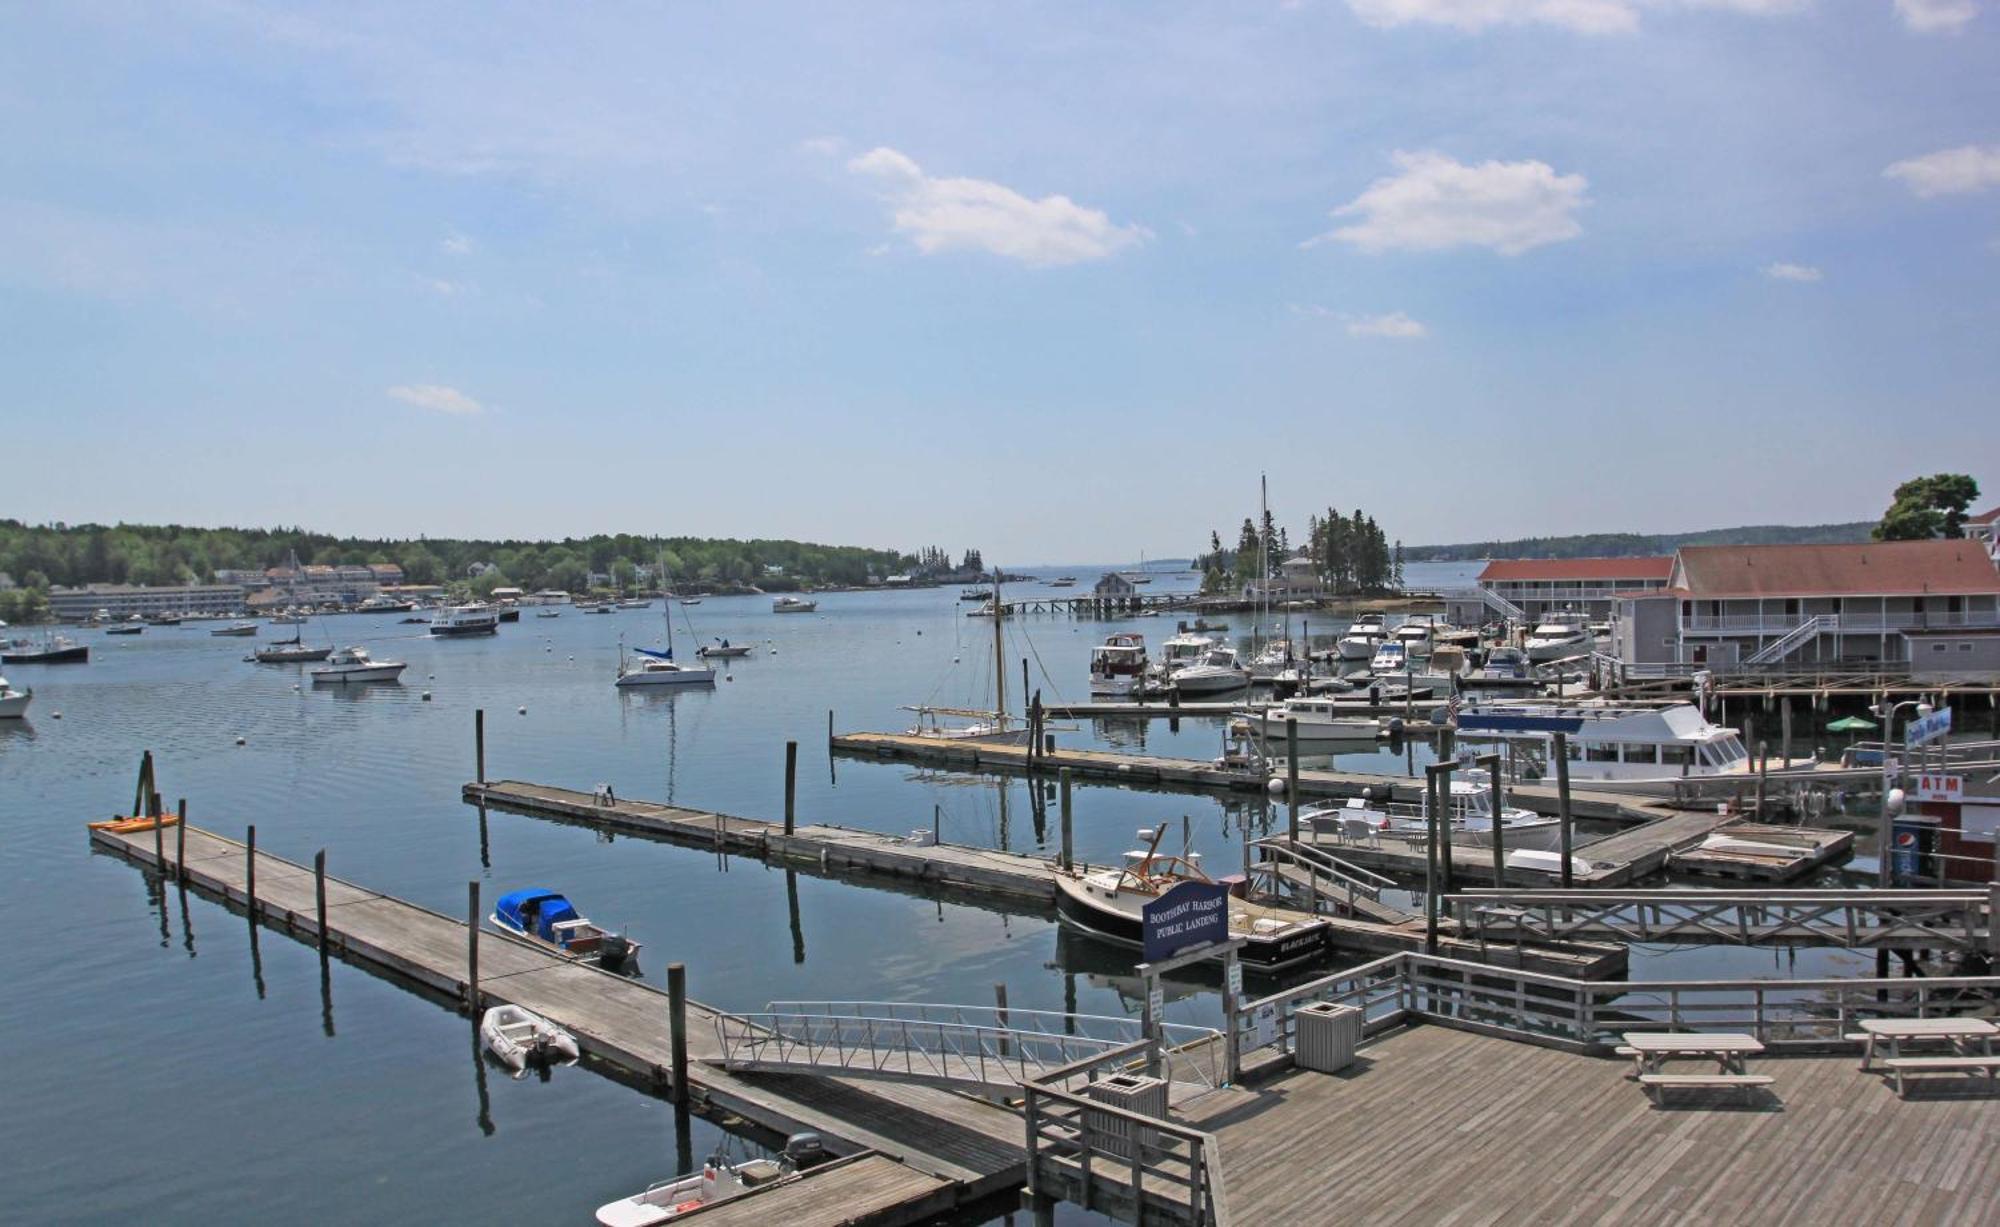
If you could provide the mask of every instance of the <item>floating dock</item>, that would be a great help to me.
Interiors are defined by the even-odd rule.
[[[875,1151],[930,1179],[915,1182],[879,1166],[870,1167],[907,1195],[891,1204],[852,1188],[844,1195],[875,1206],[870,1223],[908,1223],[1019,1186],[1024,1176],[1024,1149],[1019,1115],[976,1096],[904,1083],[801,1075],[736,1076],[720,1068],[719,1010],[687,1001],[688,1097],[697,1108],[730,1113],[778,1134],[815,1130],[836,1154]],[[247,844],[192,827],[185,829],[185,863],[176,859],[181,833],[167,834],[157,853],[154,832],[91,831],[92,845],[174,878],[182,870],[189,889],[250,911],[251,918],[310,944],[323,938],[328,953],[464,1002],[470,994],[472,940],[466,923],[330,876],[324,878],[326,930],[320,932],[315,870],[258,850],[253,859]],[[665,1093],[673,1090],[669,995],[656,987],[579,964],[489,929],[477,933],[477,1011],[502,1002],[523,1005],[572,1033],[589,1061],[627,1081]]]
[[[834,826],[802,826],[787,834],[781,824],[632,800],[602,801],[593,794],[546,785],[502,781],[465,784],[462,797],[469,804],[659,838],[670,842],[717,849],[827,874],[876,875],[946,888],[964,895],[1009,905],[1031,904],[1037,914],[1052,914],[1055,905],[1057,861],[1046,857],[945,844]],[[1623,946],[1587,944],[1532,945],[1517,956],[1512,946],[1493,954],[1509,965],[1582,979],[1606,979],[1624,974],[1628,958]],[[1339,949],[1375,955],[1424,949],[1425,925],[1417,916],[1394,921],[1326,915]],[[1482,962],[1488,955],[1481,942],[1441,935],[1439,954]]]

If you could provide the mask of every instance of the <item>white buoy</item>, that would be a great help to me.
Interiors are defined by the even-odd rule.
[[[51,712],[52,719],[59,720],[63,718],[60,711]]]
[[[1270,795],[1274,796],[1278,796],[1283,794],[1286,788],[1286,780],[1279,778],[1272,778],[1267,785],[1267,790]]]

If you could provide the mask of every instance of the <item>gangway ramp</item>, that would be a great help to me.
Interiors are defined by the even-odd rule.
[[[1687,943],[1756,946],[1817,946],[1853,949],[1945,950],[1996,955],[1990,890],[1880,890],[1655,891],[1633,892],[1483,890],[1447,896],[1468,932],[1492,941],[1584,940],[1641,943]]]

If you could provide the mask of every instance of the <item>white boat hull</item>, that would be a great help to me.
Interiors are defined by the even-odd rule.
[[[1176,671],[1170,677],[1170,682],[1175,689],[1185,694],[1221,693],[1244,689],[1250,685],[1250,677],[1247,671],[1202,665],[1195,665]]]
[[[1355,637],[1343,637],[1336,643],[1336,649],[1340,659],[1352,661],[1365,661],[1373,659],[1380,640]]]
[[[674,670],[639,670],[625,673],[618,677],[615,684],[621,688],[671,686],[713,685],[717,671],[710,669],[682,668]]]
[[[406,665],[402,663],[378,663],[362,667],[333,667],[311,670],[310,675],[314,684],[340,684],[397,681]]]
[[[489,1008],[482,1017],[480,1032],[482,1042],[489,1052],[517,1077],[524,1075],[530,1062],[569,1063],[580,1059],[580,1048],[572,1036],[540,1016],[517,1005],[504,1005]]]
[[[1133,675],[1116,675],[1108,676],[1092,675],[1090,683],[1090,694],[1095,697],[1126,697],[1132,694],[1140,679]]]
[[[0,697],[0,719],[15,719],[24,718],[32,696],[32,691],[24,692],[8,692],[4,697]]]

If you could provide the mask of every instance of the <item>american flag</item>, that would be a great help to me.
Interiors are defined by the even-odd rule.
[[[1448,702],[1445,711],[1446,723],[1455,723],[1456,718],[1464,703],[1464,697],[1462,693],[1454,693]]]

